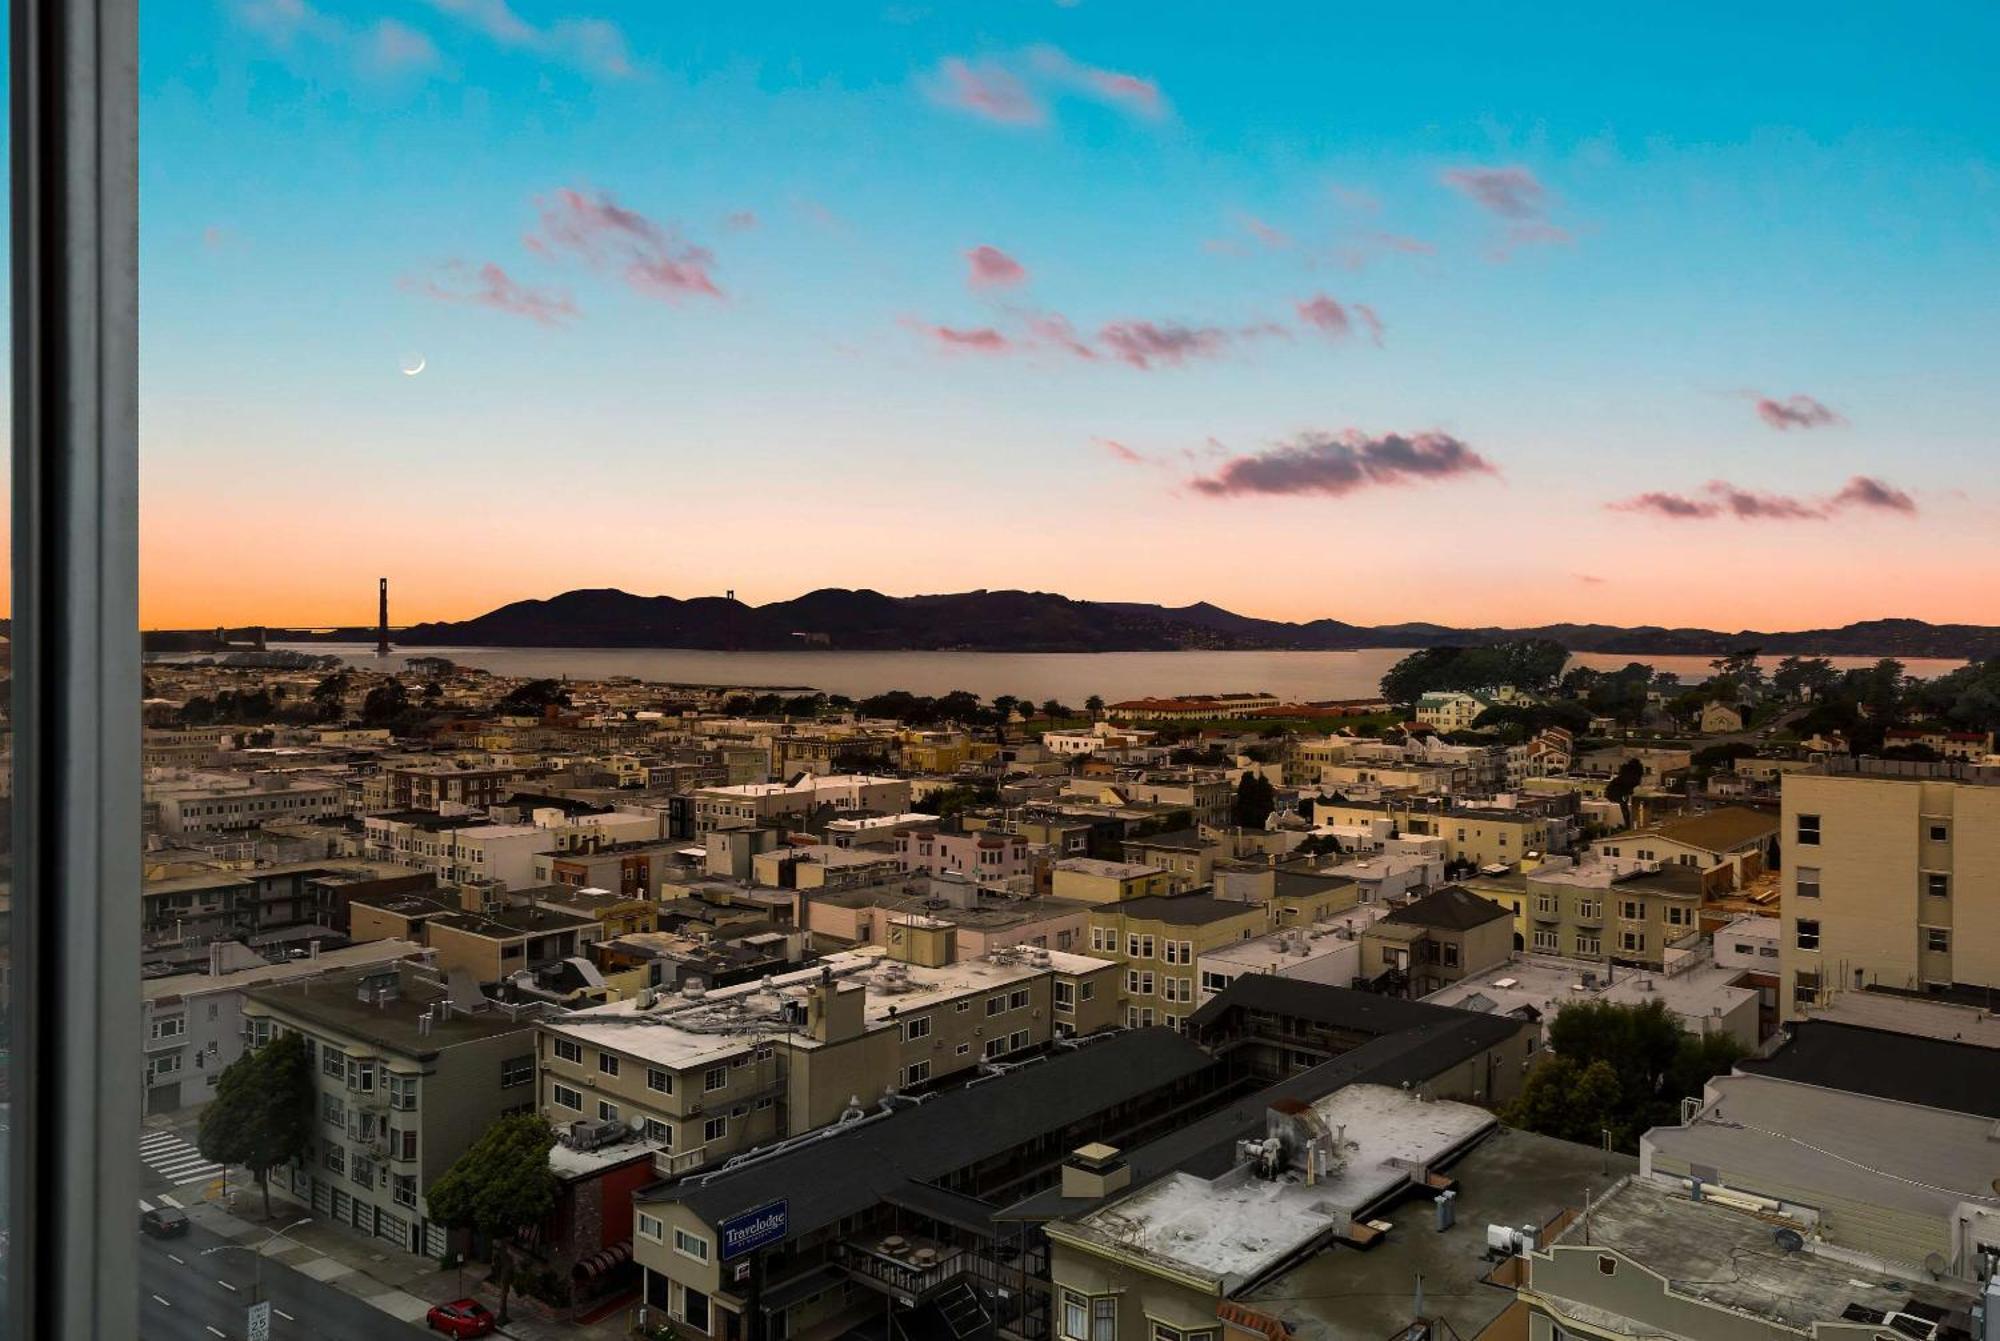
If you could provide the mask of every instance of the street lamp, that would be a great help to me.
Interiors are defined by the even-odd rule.
[[[206,1256],[232,1249],[252,1252],[256,1260],[253,1287],[252,1305],[262,1302],[261,1287],[261,1264],[266,1250],[272,1242],[285,1237],[290,1231],[311,1223],[311,1217],[306,1217],[281,1228],[269,1231],[266,1238],[253,1245],[226,1243],[202,1251],[199,1255]]]

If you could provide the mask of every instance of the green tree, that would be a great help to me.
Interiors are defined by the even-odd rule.
[[[316,684],[310,694],[312,705],[318,710],[321,720],[330,722],[340,720],[344,713],[344,699],[349,686],[349,675],[344,669],[328,675]]]
[[[1100,695],[1091,694],[1084,701],[1085,710],[1094,717],[1102,714],[1106,706],[1105,701]]]
[[[407,711],[409,704],[407,691],[400,680],[391,678],[370,689],[363,701],[362,718],[367,725],[378,726],[393,723]]]
[[[1754,695],[1763,689],[1766,677],[1758,660],[1761,649],[1749,646],[1716,658],[1710,664],[1715,673],[1711,683],[1726,682],[1736,687],[1739,692]]]
[[[556,1139],[554,1129],[539,1115],[525,1114],[498,1119],[432,1184],[427,1198],[432,1218],[452,1227],[470,1229],[487,1240],[495,1277],[500,1286],[499,1321],[504,1325],[515,1267],[506,1245],[519,1231],[539,1224],[556,1206],[559,1184],[548,1163]]]
[[[1246,829],[1263,829],[1276,805],[1275,788],[1269,780],[1257,772],[1247,772],[1240,778],[1232,809],[1233,824]]]
[[[250,1173],[262,1192],[265,1217],[270,1218],[268,1178],[270,1169],[308,1155],[316,1112],[314,1082],[302,1035],[287,1032],[244,1054],[220,1073],[214,1098],[201,1115],[196,1145],[204,1157],[220,1165],[240,1165]]]
[[[1506,1121],[1517,1128],[1576,1142],[1598,1143],[1602,1131],[1613,1128],[1621,1117],[1621,1086],[1614,1068],[1602,1060],[1584,1063],[1562,1055],[1548,1057],[1530,1072],[1517,1099],[1501,1114]]]
[[[1831,661],[1825,658],[1791,655],[1782,659],[1771,678],[1772,688],[1782,696],[1791,699],[1802,698],[1817,701],[1839,683],[1840,675]]]
[[[1075,715],[1073,710],[1058,699],[1051,698],[1044,701],[1041,705],[1041,711],[1042,715],[1053,720],[1060,720],[1069,718]]]
[[[1620,806],[1625,823],[1629,827],[1632,822],[1630,801],[1644,777],[1644,767],[1636,757],[1628,757],[1620,766],[1606,787],[1605,798]]]
[[[566,708],[572,706],[571,698],[561,681],[553,679],[536,679],[515,687],[495,705],[495,711],[500,714],[542,717],[549,708]]]
[[[1532,1071],[1521,1095],[1505,1116],[1517,1126],[1570,1140],[1596,1142],[1601,1131],[1610,1130],[1615,1145],[1631,1152],[1646,1129],[1676,1122],[1681,1099],[1700,1095],[1710,1077],[1728,1071],[1745,1052],[1741,1044],[1728,1034],[1694,1035],[1682,1031],[1662,1001],[1655,999],[1637,1006],[1595,1001],[1565,1005],[1549,1024],[1550,1057]]]

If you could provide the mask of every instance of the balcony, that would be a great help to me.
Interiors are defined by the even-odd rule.
[[[1534,921],[1549,923],[1557,923],[1561,921],[1561,915],[1559,909],[1554,906],[1544,907],[1538,904],[1532,908],[1529,915]]]
[[[702,1166],[706,1161],[705,1146],[683,1151],[659,1150],[654,1153],[654,1172],[662,1178],[676,1178]]]
[[[888,1294],[905,1306],[913,1306],[964,1273],[968,1266],[968,1255],[963,1249],[918,1236],[893,1233],[859,1240],[850,1240],[836,1245],[836,1259],[858,1280]]]

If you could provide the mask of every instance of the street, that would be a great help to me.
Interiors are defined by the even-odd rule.
[[[161,1240],[140,1236],[140,1336],[146,1341],[242,1341],[258,1269],[253,1253],[195,1224],[184,1237]],[[272,1302],[271,1341],[306,1341],[310,1338],[329,1338],[333,1341],[371,1341],[375,1338],[431,1335],[420,1325],[404,1324],[359,1297],[306,1276],[268,1255],[262,1262],[262,1296]],[[203,1255],[205,1250],[226,1246],[226,1250]]]

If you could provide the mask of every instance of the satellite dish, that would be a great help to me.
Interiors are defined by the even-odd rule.
[[[1774,1232],[1774,1241],[1777,1247],[1787,1253],[1797,1253],[1804,1248],[1804,1238],[1794,1229],[1781,1227]]]
[[[635,1117],[628,1121],[627,1126],[633,1136],[641,1136],[645,1135],[646,1125],[644,1119]]]
[[[1924,1262],[1924,1267],[1927,1273],[1935,1280],[1941,1279],[1949,1264],[1941,1253],[1934,1251],[1926,1255]]]

